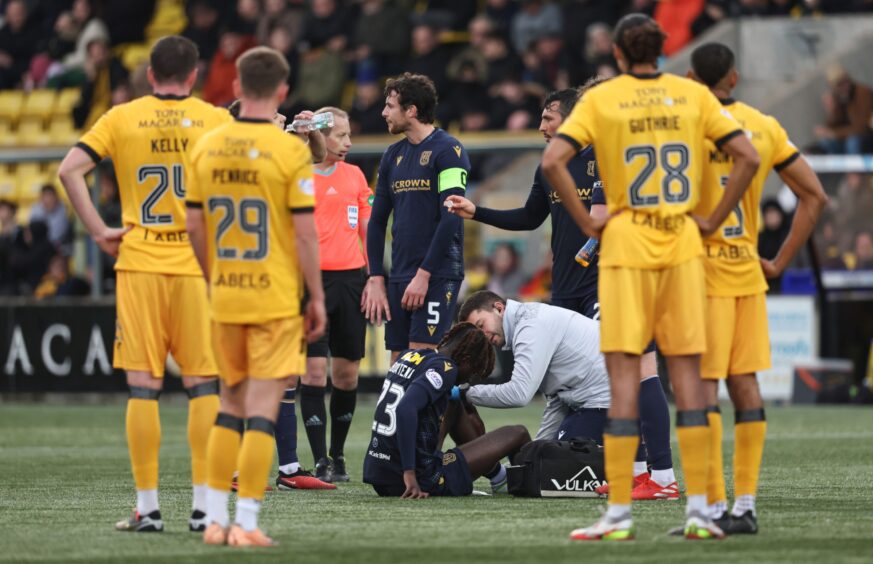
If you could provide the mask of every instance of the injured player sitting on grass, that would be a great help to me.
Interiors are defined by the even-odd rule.
[[[469,418],[445,417],[467,427],[463,429],[441,429],[453,386],[483,380],[493,370],[495,354],[484,333],[470,323],[461,323],[452,328],[434,349],[404,350],[389,370],[376,408],[371,439],[364,462],[364,482],[371,484],[378,495],[418,499],[430,496],[460,496],[472,494],[474,480],[483,475],[489,478],[495,491],[506,483],[506,472],[500,461],[505,457],[513,454],[531,439],[524,426],[506,426],[485,434],[481,421],[475,429],[470,429]],[[443,453],[439,448],[447,431],[454,437],[458,446]]]

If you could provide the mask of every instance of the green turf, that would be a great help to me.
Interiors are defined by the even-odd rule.
[[[770,408],[768,440],[759,501],[761,533],[757,536],[696,543],[664,536],[665,530],[682,522],[682,502],[648,502],[635,506],[638,540],[625,544],[572,543],[566,539],[570,530],[596,520],[601,500],[522,500],[500,497],[408,501],[377,498],[370,488],[357,481],[328,492],[278,492],[267,495],[261,523],[282,545],[277,549],[241,551],[201,545],[199,536],[186,531],[190,502],[184,407],[178,403],[162,407],[161,499],[167,532],[159,535],[132,535],[112,531],[113,522],[127,515],[134,500],[123,431],[123,406],[50,406],[3,404],[0,408],[0,561],[169,561],[184,562],[261,561],[341,563],[505,562],[615,561],[656,562],[700,561],[871,562],[873,555],[873,410],[820,407]],[[368,439],[373,404],[371,399],[360,404],[347,451],[353,478],[360,480],[362,455]],[[483,411],[489,427],[520,422],[535,430],[541,403],[522,410]],[[310,463],[308,445],[301,429],[301,452],[304,463]],[[732,445],[729,438],[724,457],[729,461]],[[487,489],[487,483],[479,481],[476,488]],[[733,436],[729,424],[724,436]]]

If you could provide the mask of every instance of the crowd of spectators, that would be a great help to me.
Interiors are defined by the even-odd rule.
[[[685,0],[669,2],[646,0],[188,0],[178,29],[200,46],[201,96],[220,106],[231,102],[235,60],[245,49],[261,43],[283,51],[293,68],[291,96],[283,108],[290,114],[299,109],[346,103],[351,106],[355,133],[384,133],[384,123],[376,116],[381,109],[380,78],[406,70],[425,73],[435,80],[441,100],[439,120],[463,130],[536,128],[539,99],[550,90],[582,83],[593,74],[611,75],[617,73],[610,46],[611,27],[628,11],[641,11],[655,16],[669,33],[668,55],[682,47],[687,41],[725,17],[795,15],[873,10],[873,0]],[[76,127],[87,127],[110,106],[143,92],[143,72],[125,59],[122,46],[147,42],[148,23],[166,2],[151,0],[1,0],[3,23],[0,27],[0,88],[82,86],[82,101],[74,112]]]

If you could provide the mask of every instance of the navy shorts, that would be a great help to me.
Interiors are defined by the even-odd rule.
[[[562,422],[555,438],[559,440],[568,440],[578,438],[588,438],[592,439],[599,445],[603,445],[603,436],[605,427],[608,419],[607,415],[608,409],[604,408],[580,408],[578,409],[572,409]]]
[[[455,497],[468,496],[473,492],[473,482],[466,459],[460,449],[454,448],[444,453],[437,452],[432,459],[433,463],[425,468],[416,470],[422,490],[433,496]],[[398,484],[373,484],[374,491],[381,497],[401,497],[405,491],[405,486],[402,481]]]
[[[408,349],[410,343],[438,344],[442,337],[452,326],[457,306],[457,296],[461,281],[438,278],[431,278],[423,306],[417,310],[409,311],[402,308],[401,302],[409,281],[395,282],[388,281],[387,292],[389,306],[392,319],[386,324],[385,335],[386,348],[391,351],[400,351]]]
[[[551,305],[574,311],[592,320],[599,321],[600,317],[600,312],[597,292],[596,291],[581,297],[571,298],[552,298]]]
[[[596,321],[600,321],[600,309],[597,292],[585,296],[574,298],[553,298],[550,305],[552,305],[580,313],[582,315]],[[654,340],[651,341],[643,352],[643,354],[656,351],[656,345]]]
[[[339,271],[322,271],[327,319],[327,328],[322,338],[308,346],[307,357],[336,357],[356,361],[362,359],[365,351],[366,319],[361,311],[361,298],[366,279],[362,269]]]

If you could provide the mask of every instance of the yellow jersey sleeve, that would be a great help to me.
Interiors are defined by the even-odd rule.
[[[743,133],[740,125],[727,109],[724,108],[719,100],[708,89],[703,92],[701,103],[701,116],[703,123],[703,130],[705,137],[713,141],[718,148],[731,139]]]
[[[593,142],[593,132],[589,129],[589,125],[594,123],[593,101],[588,101],[584,98],[578,101],[574,107],[571,113],[559,128],[557,134],[575,146],[580,150]]]
[[[787,133],[775,118],[770,117],[768,121],[773,135],[773,168],[778,172],[788,166],[801,156],[796,147],[789,139]]]
[[[190,166],[187,167],[185,173],[185,188],[186,186],[185,201],[186,207],[190,207],[199,208],[203,206],[203,196],[201,187],[196,173],[197,163],[202,152],[200,149],[203,144],[203,140],[208,136],[204,136],[198,142],[192,151],[190,158]]]
[[[112,109],[99,118],[89,131],[82,136],[77,144],[77,146],[86,152],[98,164],[103,158],[112,154],[115,152],[115,127],[116,117],[119,113],[116,109]]]

